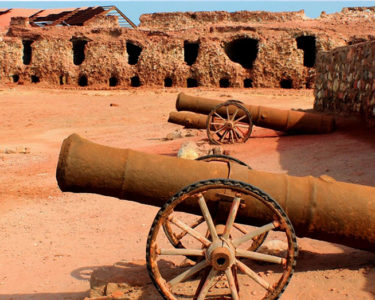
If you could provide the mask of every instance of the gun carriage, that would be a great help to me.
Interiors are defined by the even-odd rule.
[[[296,236],[319,239],[371,251],[375,251],[375,188],[336,181],[328,176],[316,178],[311,176],[299,177],[256,171],[238,161],[223,157],[210,157],[196,161],[143,153],[128,149],[117,149],[93,143],[74,134],[64,141],[60,153],[56,176],[60,189],[65,192],[96,193],[145,204],[161,207],[154,220],[148,235],[146,254],[147,267],[151,278],[157,289],[165,299],[189,298],[194,299],[226,298],[239,299],[278,299],[285,289],[293,273],[298,253]],[[282,241],[287,248],[277,253],[265,253],[258,250],[270,239]]]

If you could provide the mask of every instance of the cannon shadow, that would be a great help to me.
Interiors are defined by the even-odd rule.
[[[280,167],[292,176],[304,176],[311,175],[317,177],[326,174],[340,181],[371,186],[375,186],[375,150],[375,131],[356,118],[348,118],[338,117],[336,121],[336,131],[330,134],[312,135],[294,135],[279,137],[276,149],[279,155]],[[342,247],[342,253],[316,253],[308,251],[302,251],[297,264],[296,272],[305,272],[313,270],[326,270],[337,269],[362,270],[366,282],[362,289],[374,296],[370,299],[375,299],[375,254],[350,248]],[[311,259],[314,263],[310,264]]]

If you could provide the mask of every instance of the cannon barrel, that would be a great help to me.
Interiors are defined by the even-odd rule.
[[[118,149],[93,143],[74,134],[64,140],[60,153],[56,176],[59,187],[62,191],[96,193],[156,206],[161,206],[174,194],[186,186],[200,180],[218,178],[229,178],[250,184],[262,190],[278,201],[288,215],[298,236],[314,238],[337,243],[361,249],[375,251],[375,188],[336,181],[330,177],[324,175],[318,178],[310,176],[302,177],[289,176],[285,174],[275,174],[253,170],[241,165],[187,160],[174,157],[148,154],[128,149]],[[252,214],[252,210],[245,207],[242,219],[255,218]]]
[[[187,127],[185,128],[206,129],[207,127],[207,115],[201,114],[185,111],[182,111],[178,112],[170,112],[168,120],[168,122],[181,125]]]
[[[246,105],[244,104],[251,114],[253,124],[257,126],[263,127],[280,131],[296,133],[327,133],[332,132],[335,128],[335,121],[333,117],[321,114],[311,113],[289,110],[284,110],[262,106]],[[187,95],[181,92],[176,99],[176,109],[179,111],[188,111],[208,115],[212,109],[223,101]],[[201,118],[198,114],[191,123],[198,124],[197,119]],[[226,114],[225,110],[219,113]],[[237,115],[241,117],[241,112]],[[230,111],[231,115],[234,111]],[[170,122],[174,122],[172,118]],[[183,124],[175,122],[178,124],[184,125]]]

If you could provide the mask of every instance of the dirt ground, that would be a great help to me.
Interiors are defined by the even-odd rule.
[[[130,148],[152,153],[175,155],[182,143],[188,140],[202,141],[206,139],[205,132],[197,132],[198,136],[167,141],[161,140],[168,134],[181,126],[167,123],[168,113],[173,110],[177,94],[181,91],[191,94],[225,100],[238,99],[250,104],[259,104],[281,108],[312,109],[313,95],[311,90],[247,89],[171,89],[145,90],[141,89],[123,90],[64,90],[42,89],[18,86],[5,86],[0,89],[0,300],[53,299],[82,299],[88,294],[90,273],[97,268],[121,262],[128,269],[129,281],[139,281],[151,285],[144,264],[147,233],[158,208],[98,195],[63,193],[58,188],[55,177],[56,165],[62,140],[74,132],[95,142],[115,147]],[[375,130],[339,121],[338,129],[334,134],[319,135],[281,136],[272,130],[255,128],[253,136],[246,144],[225,146],[231,155],[246,162],[254,169],[300,176],[328,174],[337,180],[375,186]],[[325,242],[300,237],[298,241],[302,250],[295,273],[281,300],[310,299],[375,299],[375,254]],[[159,297],[155,288],[149,287],[153,291],[149,299]],[[25,147],[29,149],[30,153],[22,154]]]

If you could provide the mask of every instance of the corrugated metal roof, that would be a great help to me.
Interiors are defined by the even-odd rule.
[[[50,26],[55,26],[59,25],[66,26],[82,26],[94,17],[101,14],[110,15],[117,15],[119,22],[119,26],[124,27],[136,28],[136,25],[130,20],[115,6],[97,6],[93,7],[83,7],[75,8],[53,9],[0,9],[0,26],[4,27],[9,25],[12,17],[30,17],[30,25],[39,27]]]
[[[11,18],[14,17],[29,17],[41,10],[39,9],[0,9],[2,10],[2,14],[0,16],[0,26],[2,27],[9,26]]]

